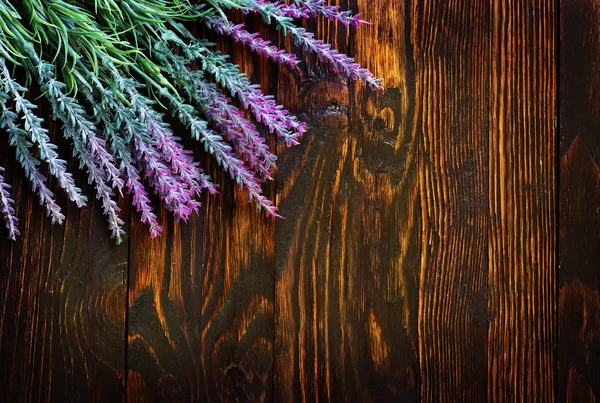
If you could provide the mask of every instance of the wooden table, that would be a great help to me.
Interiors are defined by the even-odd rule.
[[[190,401],[509,402],[594,402],[600,398],[600,0],[353,0],[340,2],[374,23],[351,33],[324,20],[307,26],[386,80],[386,90],[378,94],[323,71],[309,76],[307,69],[321,66],[311,55],[297,76],[221,39],[252,78],[313,126],[300,145],[289,149],[271,142],[279,157],[279,172],[265,190],[276,201],[285,220],[266,219],[202,152],[197,155],[221,187],[219,196],[204,196],[201,214],[186,224],[176,224],[163,210],[159,215],[166,233],[152,241],[125,199],[120,203],[129,222],[128,235],[119,247],[111,241],[97,200],[83,212],[68,204],[66,225],[51,227],[3,143],[0,160],[13,184],[23,237],[17,242],[0,241],[0,401]],[[249,25],[284,46],[287,42],[254,20]]]

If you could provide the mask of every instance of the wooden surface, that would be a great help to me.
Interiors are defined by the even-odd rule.
[[[560,76],[560,104],[559,114],[560,152],[559,156],[560,172],[558,206],[559,210],[558,347],[558,397],[560,401],[577,402],[600,402],[600,222],[600,113],[600,67],[598,63],[600,56],[600,1],[561,1]]]
[[[2,144],[0,159],[14,188],[23,235],[18,243],[0,242],[0,394],[7,401],[223,401],[476,402],[485,401],[600,402],[600,41],[600,0],[470,0],[450,1],[422,0],[331,0],[373,22],[354,32],[319,18],[306,26],[386,80],[386,90],[378,93],[340,79],[310,55],[298,75],[278,67],[221,38],[220,47],[234,49],[237,61],[252,78],[312,125],[301,145],[288,149],[271,141],[280,161],[276,180],[264,188],[276,201],[285,220],[267,219],[257,211],[203,152],[196,154],[221,187],[220,195],[204,197],[201,214],[186,224],[175,223],[163,210],[159,216],[166,233],[154,241],[123,201],[124,217],[129,217],[128,238],[118,247],[110,240],[97,202],[81,212],[69,204],[66,225],[51,227],[12,160],[14,152]],[[291,44],[254,19],[248,25],[286,47]]]

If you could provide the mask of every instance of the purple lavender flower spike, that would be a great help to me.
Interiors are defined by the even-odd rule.
[[[140,176],[138,171],[132,164],[126,164],[124,168],[128,193],[132,195],[133,204],[141,215],[141,222],[150,225],[151,238],[154,238],[161,234],[163,229],[159,224],[155,213],[151,205],[145,188],[141,182]]]
[[[4,59],[0,58],[0,71],[4,76],[4,84],[6,88],[6,92],[14,101],[17,115],[22,113],[22,119],[25,131],[32,142],[38,146],[40,158],[48,164],[50,174],[56,177],[61,188],[63,188],[68,195],[70,199],[76,203],[78,207],[86,206],[87,197],[81,194],[81,189],[76,186],[73,178],[66,168],[66,161],[59,158],[56,145],[51,142],[48,134],[48,130],[41,126],[42,119],[36,116],[33,112],[36,107],[26,98],[22,94],[27,90],[12,79],[5,63]]]
[[[271,179],[277,157],[270,152],[269,147],[251,122],[245,118],[244,114],[236,107],[232,104],[230,99],[219,91],[215,85],[200,79],[197,81],[198,95],[202,103],[207,104],[204,110],[207,116],[222,132],[225,136],[232,144],[235,150],[248,164],[253,170],[261,174],[264,179]]]
[[[217,82],[226,88],[233,96],[237,96],[245,108],[250,110],[259,122],[267,126],[271,133],[275,132],[279,137],[283,138],[288,146],[299,144],[297,139],[303,135],[306,129],[306,123],[300,121],[281,106],[276,103],[273,96],[263,94],[259,85],[252,84],[244,74],[240,73],[237,66],[227,62],[227,57],[211,50],[206,42],[195,38],[182,24],[175,24],[176,28],[185,34],[191,43],[185,43],[173,31],[165,30],[162,35],[163,39],[172,41],[182,46],[186,57],[190,60],[199,60],[202,64],[202,69],[215,76]]]
[[[314,34],[301,27],[296,26],[293,22],[293,18],[309,16],[313,11],[309,8],[304,9],[278,2],[271,3],[265,0],[243,0],[249,10],[261,14],[266,21],[274,20],[279,28],[286,34],[289,33],[295,44],[302,47],[306,51],[315,53],[321,61],[327,61],[332,64],[334,69],[338,72],[353,80],[362,80],[371,86],[375,91],[383,88],[381,84],[384,80],[374,77],[370,71],[356,63],[353,58],[339,52],[323,41],[315,38]],[[332,10],[323,10],[318,8],[314,9],[327,15],[334,15]],[[338,14],[339,18],[348,20],[349,16],[343,17]]]
[[[14,241],[20,234],[18,227],[18,219],[15,215],[14,207],[14,201],[10,197],[9,188],[10,190],[10,185],[5,182],[2,173],[4,172],[4,168],[0,166],[0,210],[4,218],[6,228],[8,229],[8,237]]]
[[[311,16],[318,16],[319,14],[332,21],[337,21],[347,27],[352,26],[357,29],[361,24],[372,25],[372,23],[361,19],[359,14],[353,14],[350,10],[344,11],[340,11],[340,6],[336,5],[328,5],[325,0],[293,0],[297,5],[287,6],[291,8],[297,8],[295,14],[300,16],[293,16],[293,18],[308,18]]]
[[[170,71],[176,83],[182,83],[190,100],[196,103],[201,109],[210,122],[214,124],[231,143],[236,153],[257,173],[265,179],[270,179],[275,164],[276,158],[270,151],[264,139],[258,132],[255,127],[238,108],[231,104],[231,100],[220,91],[214,83],[207,82],[202,71],[189,69],[186,64],[186,59],[173,53],[168,47],[164,46],[157,49],[166,57],[163,61]]]
[[[213,13],[205,16],[204,21],[209,28],[213,29],[220,34],[229,36],[235,41],[247,45],[250,49],[258,54],[263,55],[279,63],[288,65],[290,68],[295,69],[298,61],[295,55],[279,49],[268,41],[262,39],[258,33],[250,33],[244,29],[244,24],[240,24],[234,25],[229,21]]]
[[[186,150],[177,142],[175,137],[170,132],[166,130],[157,122],[151,119],[147,119],[147,125],[150,136],[154,140],[158,150],[162,151],[165,161],[171,164],[173,172],[180,175],[183,181],[193,193],[200,195],[203,188],[207,188],[211,194],[215,194],[217,190],[214,184],[208,181],[206,176],[202,174],[201,170],[198,163],[194,161],[192,153]]]
[[[331,45],[326,43],[321,40],[315,38],[313,33],[307,31],[303,28],[295,27],[289,28],[296,43],[302,46],[305,51],[315,52],[321,61],[327,61],[332,64],[335,70],[354,80],[362,80],[369,84],[375,91],[383,88],[381,84],[384,79],[375,78],[369,70],[361,67],[358,63],[355,63],[354,59],[331,48]]]
[[[40,161],[34,157],[31,150],[34,146],[28,139],[28,133],[23,129],[18,126],[16,122],[18,115],[6,107],[7,94],[0,91],[0,128],[5,129],[9,139],[9,144],[14,147],[17,159],[24,171],[31,184],[32,190],[38,195],[41,205],[46,208],[47,215],[51,217],[52,223],[63,223],[65,216],[61,213],[61,209],[54,199],[54,193],[46,186],[46,178],[39,172],[38,168]]]
[[[199,203],[193,199],[193,191],[190,190],[185,183],[179,181],[178,177],[174,176],[169,167],[165,165],[160,154],[153,148],[147,145],[140,135],[134,138],[135,148],[134,156],[140,165],[148,182],[155,192],[164,202],[166,207],[174,213],[176,220],[187,220],[192,212],[198,212],[199,207]]]

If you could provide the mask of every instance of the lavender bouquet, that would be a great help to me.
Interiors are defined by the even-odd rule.
[[[35,82],[51,107],[53,117],[62,127],[62,134],[72,146],[72,154],[85,171],[107,218],[112,237],[119,243],[124,232],[116,196],[128,194],[143,223],[147,224],[152,238],[162,233],[150,198],[157,197],[177,220],[187,220],[201,206],[197,198],[205,191],[215,193],[217,188],[189,150],[184,149],[179,138],[174,136],[168,122],[179,122],[248,194],[258,208],[275,217],[278,209],[261,192],[261,182],[272,179],[276,159],[257,126],[262,125],[289,146],[297,144],[307,126],[265,94],[207,40],[194,34],[187,28],[191,22],[199,22],[219,35],[225,35],[276,62],[295,70],[298,62],[294,54],[277,47],[229,19],[228,10],[235,9],[244,14],[258,14],[267,23],[275,26],[305,52],[312,52],[348,79],[361,80],[375,89],[381,88],[381,80],[298,25],[299,20],[321,16],[349,27],[356,27],[365,22],[357,15],[326,4],[325,0],[293,0],[290,4],[260,0],[200,0],[197,4],[167,0],[0,0],[0,130],[5,133],[32,188],[53,223],[62,223],[65,218],[40,168],[55,178],[61,190],[80,208],[88,202],[50,138],[44,120],[36,115],[36,106],[27,99],[27,86]],[[15,240],[19,232],[9,186],[5,181],[0,166],[0,209],[10,238]]]

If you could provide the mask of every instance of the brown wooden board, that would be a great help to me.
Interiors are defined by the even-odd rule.
[[[120,402],[124,396],[125,362],[125,327],[129,236],[125,236],[121,245],[117,246],[110,236],[106,219],[83,171],[76,175],[77,183],[89,198],[88,207],[81,210],[69,201],[53,180],[50,184],[67,218],[65,224],[52,226],[20,167],[15,162],[14,149],[7,146],[8,138],[5,133],[0,133],[0,165],[6,167],[6,180],[13,185],[11,193],[17,202],[16,214],[20,220],[21,237],[15,242],[6,240],[6,231],[1,227],[0,258],[0,401],[13,402],[38,401],[77,401]],[[129,213],[127,202],[123,202],[121,216],[127,219]],[[71,172],[77,171],[77,163],[71,162],[68,167]],[[59,128],[51,123],[52,134],[57,137]],[[68,159],[68,154],[62,153],[62,157]]]
[[[415,124],[419,139],[418,159],[423,248],[419,272],[419,351],[421,371],[421,395],[424,401],[485,401],[488,388],[489,364],[489,285],[490,265],[489,242],[494,237],[490,232],[489,189],[490,155],[496,151],[496,144],[490,133],[490,108],[493,91],[490,86],[492,40],[490,22],[493,11],[488,1],[469,1],[454,3],[423,1],[411,5],[411,36],[416,73]]]
[[[285,219],[276,222],[276,271],[275,401],[415,401],[419,392],[417,321],[417,296],[421,248],[421,221],[417,166],[417,134],[414,129],[414,101],[415,83],[411,64],[409,8],[402,2],[361,2],[350,5],[374,25],[361,27],[356,33],[321,19],[309,28],[342,51],[348,52],[376,74],[386,78],[386,91],[377,93],[353,83],[349,86],[309,56],[305,60],[311,68],[324,68],[320,74],[310,75],[305,72],[298,86],[289,74],[281,74],[278,99],[287,104],[293,104],[313,126],[300,146],[280,151],[277,200]]]
[[[489,221],[488,250],[489,272],[488,277],[490,326],[488,332],[488,399],[495,401],[555,401],[556,299],[556,143],[557,77],[556,28],[558,13],[553,0],[519,1],[505,0],[491,2],[491,92],[489,138],[489,172],[488,189]]]
[[[559,401],[576,402],[595,402],[600,400],[600,214],[600,116],[600,1],[562,0],[560,18],[560,161],[559,202],[559,274],[558,395]]]
[[[276,295],[275,396],[282,400],[378,401],[383,399],[436,401],[547,400],[554,399],[555,299],[555,154],[556,68],[554,2],[421,1],[407,2],[357,1],[350,5],[375,24],[350,35],[324,20],[311,27],[387,79],[385,93],[375,94],[329,77],[305,77],[297,88],[282,74],[279,97],[288,103],[300,95],[298,108],[317,124],[299,148],[280,152],[278,202],[287,220],[276,223],[277,290]]]

